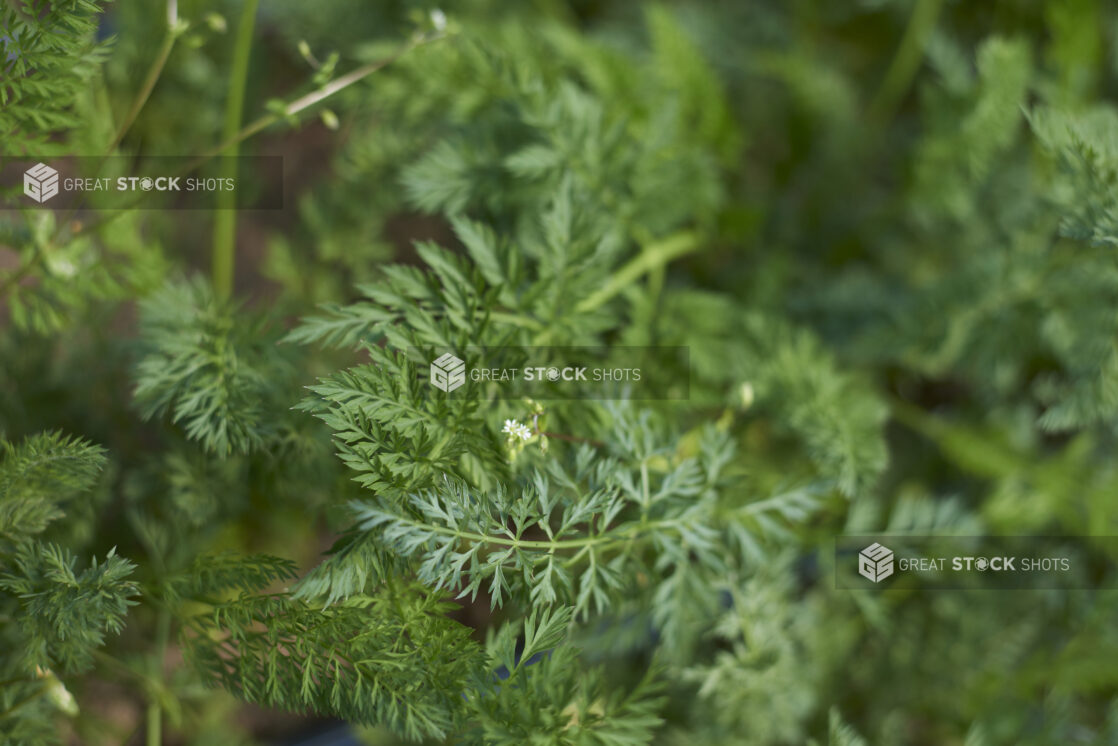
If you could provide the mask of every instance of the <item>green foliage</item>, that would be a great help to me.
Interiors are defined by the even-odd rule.
[[[816,597],[803,598],[800,603],[791,604],[790,564],[788,556],[771,558],[768,568],[744,581],[739,573],[732,573],[725,583],[732,602],[730,608],[719,612],[712,633],[718,643],[711,658],[692,663],[683,670],[683,680],[697,687],[697,701],[686,731],[674,732],[674,740],[682,743],[693,737],[700,743],[719,744],[729,733],[748,732],[760,743],[793,743],[806,741],[810,716],[819,708],[818,694],[827,684],[821,676],[830,657],[850,644],[854,627],[840,619],[823,620],[824,607]],[[815,631],[821,623],[829,627],[826,639],[818,637]]]
[[[268,338],[265,319],[236,313],[229,304],[218,300],[205,282],[169,285],[141,304],[141,338],[145,347],[136,369],[136,386],[134,397],[145,419],[169,415],[172,423],[183,425],[187,437],[219,455],[250,452],[277,437],[274,421],[267,416],[268,406],[276,403],[286,375],[286,361],[276,350],[274,340]]]
[[[108,52],[108,46],[94,39],[99,15],[104,9],[104,3],[94,0],[64,0],[47,4],[26,0],[11,0],[0,6],[0,52],[4,53],[5,63],[0,70],[0,140],[4,156],[26,153],[43,154],[53,149],[48,138],[53,133],[78,127],[83,122],[74,112],[76,102],[98,71]]]
[[[97,312],[107,304],[133,298],[136,293],[154,287],[166,269],[158,246],[142,236],[135,215],[116,217],[111,230],[91,231],[81,235],[68,235],[75,225],[61,226],[53,212],[35,211],[27,213],[26,223],[11,223],[0,217],[0,241],[16,249],[18,266],[0,281],[6,291],[11,320],[19,330],[37,335],[49,335],[71,328],[77,320]]]
[[[284,213],[224,215],[235,244],[236,296],[198,274],[211,215],[184,211],[10,211],[0,226],[0,742],[113,742],[252,743],[301,727],[295,713],[348,720],[373,743],[835,745],[1113,743],[1118,736],[1113,598],[1093,591],[879,593],[836,590],[834,536],[846,533],[1114,536],[1118,523],[1113,452],[1118,421],[1117,114],[1105,100],[1117,73],[1106,49],[1115,11],[1097,0],[978,5],[936,2],[638,4],[465,0],[446,10],[272,2],[255,22],[238,147],[285,154]],[[116,3],[0,1],[0,154],[75,155],[216,154],[219,122],[239,123],[225,79],[235,45],[230,20],[194,3]],[[527,361],[532,347],[647,348],[646,364],[684,393],[684,400],[512,397],[496,382],[445,393],[427,384],[430,351],[453,352],[475,368],[485,347]],[[269,734],[240,707],[268,708]],[[1098,589],[1115,582],[1113,568],[1092,567]]]
[[[104,450],[85,441],[55,432],[36,435],[17,443],[4,442],[0,470],[0,647],[10,652],[0,659],[0,672],[5,677],[0,685],[0,736],[14,743],[50,743],[54,737],[47,725],[56,710],[72,714],[76,709],[73,696],[54,672],[72,674],[89,668],[98,649],[104,646],[107,636],[118,634],[139,587],[130,577],[137,567],[110,550],[100,564],[95,557],[88,568],[78,572],[74,555],[63,547],[35,538],[62,515],[67,503],[91,488],[105,464]]]
[[[1037,108],[1030,113],[1029,121],[1040,142],[1059,164],[1059,181],[1052,195],[1064,216],[1059,231],[1069,238],[1111,248],[1116,244],[1115,215],[1115,182],[1118,177],[1118,142],[1115,137],[1118,113],[1111,108],[1100,106],[1078,114],[1045,107]]]
[[[445,735],[461,720],[465,703],[460,692],[477,673],[481,655],[465,628],[445,618],[446,604],[419,588],[389,589],[375,596],[354,596],[345,603],[324,609],[281,595],[243,595],[233,600],[214,604],[209,611],[188,621],[187,654],[204,677],[229,688],[249,701],[286,708],[309,709],[360,723],[384,723],[411,738]]]
[[[866,746],[866,741],[850,726],[843,721],[836,710],[832,709],[829,714],[829,739],[828,743],[834,746]],[[968,736],[967,746],[971,746],[971,740]]]
[[[373,363],[336,374],[309,388],[329,407],[319,416],[334,432],[342,460],[360,475],[355,479],[366,488],[389,494],[403,494],[431,483],[440,474],[457,472],[460,460],[468,454],[492,468],[499,469],[497,437],[473,428],[480,406],[479,402],[466,400],[450,401],[433,399],[427,395],[427,384],[418,377],[415,364],[402,353],[394,353],[381,348],[368,348]],[[304,409],[318,410],[322,405],[315,400],[301,404]],[[419,459],[401,458],[401,454],[423,454]]]
[[[574,648],[563,644],[571,617],[570,610],[561,608],[554,612],[533,613],[524,623],[522,647],[517,655],[516,625],[506,625],[488,644],[489,662],[509,674],[497,682],[495,693],[482,692],[472,704],[476,708],[480,741],[487,744],[545,743],[566,746],[623,746],[651,743],[655,729],[663,722],[657,714],[664,701],[660,694],[663,685],[648,673],[628,692],[609,691],[604,685],[604,672],[600,670],[580,671]]]
[[[104,644],[105,633],[119,633],[132,596],[136,594],[136,585],[127,579],[136,566],[110,552],[99,566],[95,558],[88,569],[75,573],[75,558],[56,545],[35,543],[16,552],[11,566],[0,578],[0,589],[18,599],[19,611],[13,620],[18,631],[19,643],[27,666],[41,668],[56,667],[68,672],[90,666],[92,652]]]
[[[62,506],[77,495],[90,489],[105,464],[104,449],[80,439],[54,432],[39,434],[18,443],[0,441],[4,456],[0,463],[0,533],[5,543],[18,541],[30,535],[42,532],[50,523],[63,515]]]
[[[417,572],[421,581],[447,589],[461,588],[475,598],[483,583],[495,606],[515,589],[523,599],[538,603],[574,602],[576,613],[605,610],[623,580],[652,570],[634,549],[645,542],[670,555],[670,547],[686,545],[704,567],[717,572],[724,562],[712,523],[714,488],[726,459],[715,459],[706,472],[692,459],[651,481],[646,463],[637,475],[606,459],[598,459],[588,446],[576,454],[572,471],[566,471],[554,461],[548,470],[528,475],[524,489],[513,491],[500,486],[486,493],[476,493],[460,482],[445,481],[434,489],[413,495],[403,514],[359,503],[354,510],[361,529],[378,533],[382,543],[401,555],[422,559]],[[528,539],[524,533],[531,528],[544,532],[546,538]],[[617,520],[625,512],[630,520]],[[720,447],[708,444],[708,452]]]
[[[929,101],[936,104],[928,106],[928,132],[916,153],[914,195],[917,211],[937,212],[959,221],[971,219],[975,208],[974,190],[986,181],[1000,156],[1012,146],[1019,135],[1030,75],[1029,47],[1020,40],[993,38],[983,43],[976,56],[977,75],[958,90],[933,90],[928,93]]]
[[[231,590],[250,592],[266,588],[273,583],[295,577],[296,573],[295,565],[291,560],[265,555],[253,555],[245,556],[224,553],[219,555],[209,555],[197,558],[177,577],[171,580],[170,589],[176,598],[208,597],[213,594]]]

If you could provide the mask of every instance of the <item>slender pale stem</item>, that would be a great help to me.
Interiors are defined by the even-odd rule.
[[[695,233],[681,232],[667,236],[662,239],[646,244],[638,255],[614,272],[603,286],[577,304],[574,309],[577,314],[584,314],[594,311],[630,286],[643,275],[664,267],[670,262],[699,248],[699,240]],[[543,346],[549,341],[554,329],[546,326],[541,329],[532,344]]]
[[[462,530],[452,526],[438,525],[400,515],[391,515],[391,522],[408,526],[433,534],[445,536],[464,541],[519,550],[539,550],[550,555],[562,550],[579,550],[567,563],[577,561],[591,548],[632,543],[648,539],[655,531],[668,530],[677,530],[687,525],[686,519],[678,518],[666,518],[629,523],[607,532],[575,538],[558,540],[526,540],[517,535],[494,535]],[[777,509],[788,501],[798,496],[814,492],[817,488],[808,487],[794,490],[728,509],[717,509],[711,516],[715,522],[731,522]]]
[[[633,539],[641,534],[656,529],[671,528],[680,524],[678,520],[670,519],[657,521],[642,525],[632,525],[610,533],[565,540],[530,540],[507,536],[489,535],[430,524],[400,516],[393,516],[393,521],[422,529],[431,533],[454,537],[461,540],[525,550],[542,550],[550,553],[565,549],[577,549],[603,545],[623,543]]]
[[[908,89],[919,68],[929,36],[934,29],[942,4],[942,0],[917,0],[916,4],[897,51],[882,83],[871,103],[868,112],[870,120],[879,123],[888,122]]]
[[[158,610],[156,636],[156,646],[151,663],[151,678],[158,686],[162,686],[163,668],[165,655],[169,637],[171,619],[169,610],[165,606],[161,606]],[[160,746],[162,742],[162,708],[157,691],[153,691],[146,711],[146,746]]]
[[[294,116],[389,65],[416,47],[444,38],[442,34],[418,35],[401,47],[399,51],[384,59],[364,65],[285,105],[281,112],[264,115],[253,121],[235,134],[224,137],[221,143],[203,156],[204,160],[223,154],[241,142],[285,118]]]
[[[576,311],[581,314],[595,310],[619,293],[644,274],[663,266],[677,258],[696,250],[698,246],[698,239],[693,233],[676,233],[656,242],[648,244],[635,258],[617,270],[603,287],[576,305]]]
[[[106,149],[106,155],[111,155],[116,149],[133,124],[152,93],[160,77],[173,48],[178,35],[176,27],[172,25],[167,30],[156,56],[132,105],[121,122],[110,144]]]
[[[228,141],[236,136],[241,127],[246,83],[258,0],[245,0],[236,38],[229,80],[222,139]],[[220,297],[229,297],[232,293],[235,258],[235,235],[236,227],[235,192],[223,191],[219,193],[214,225],[212,274],[215,291]],[[221,163],[220,176],[227,179],[236,177],[239,145],[239,141],[232,144],[226,154],[228,158]]]

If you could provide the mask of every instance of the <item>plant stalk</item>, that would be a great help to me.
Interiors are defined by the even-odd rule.
[[[576,312],[582,314],[595,310],[626,288],[642,275],[664,266],[670,262],[699,248],[698,237],[689,231],[668,236],[654,243],[646,245],[640,254],[616,271],[602,288],[579,303],[576,307]]]
[[[134,100],[132,105],[121,122],[110,144],[106,149],[106,156],[111,155],[116,149],[133,124],[149,98],[160,77],[177,39],[178,33],[175,26],[169,26],[155,58],[141,87]]]
[[[258,0],[245,0],[238,28],[230,74],[222,135],[222,142],[233,140],[241,127],[248,70]],[[236,199],[235,191],[223,191],[218,194],[214,226],[212,274],[214,288],[219,297],[228,298],[232,293],[235,261]],[[228,158],[221,163],[220,178],[236,178],[239,140],[235,140],[230,146],[227,153]]]
[[[153,684],[161,686],[164,662],[169,636],[171,619],[169,610],[162,605],[158,611],[156,635],[156,649],[151,662],[151,676]],[[162,742],[162,708],[157,691],[153,691],[146,711],[146,746],[160,746]]]
[[[868,116],[871,121],[883,124],[889,121],[908,89],[919,68],[928,38],[934,29],[942,4],[942,0],[918,0],[893,60],[880,87],[872,100],[868,110]]]
[[[441,34],[416,36],[389,57],[361,66],[348,73],[325,84],[319,88],[285,105],[280,113],[272,113],[261,116],[239,130],[224,136],[220,144],[202,156],[201,162],[236,148],[236,145],[285,118],[292,117],[391,64],[416,47],[444,38]]]

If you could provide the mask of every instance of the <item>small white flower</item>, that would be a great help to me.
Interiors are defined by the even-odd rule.
[[[502,431],[514,438],[519,438],[526,441],[530,439],[532,435],[531,431],[528,427],[516,420],[505,420]]]
[[[432,24],[436,31],[443,32],[446,28],[447,22],[447,18],[444,12],[439,9],[434,9],[430,11],[430,17]]]

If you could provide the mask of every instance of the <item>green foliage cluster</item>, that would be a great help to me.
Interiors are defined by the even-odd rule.
[[[236,313],[229,303],[216,298],[207,283],[198,281],[188,284],[170,284],[141,303],[141,336],[146,345],[136,366],[137,385],[132,397],[145,419],[165,416],[182,427],[187,437],[219,456],[250,452],[279,440],[283,422],[272,413],[283,408],[284,383],[290,391],[292,369],[290,363],[276,347],[277,335],[269,334],[266,318]]]
[[[102,4],[93,0],[67,0],[51,3],[13,1],[0,5],[0,52],[4,53],[5,61],[0,73],[0,134],[9,153],[33,149],[44,154],[51,150],[60,151],[50,143],[50,133],[77,128],[83,121],[75,111],[75,105],[99,70],[109,51],[108,45],[96,39],[96,34]]]
[[[30,207],[0,217],[0,741],[118,743],[143,730],[148,742],[239,744],[268,738],[245,727],[237,703],[346,720],[370,743],[599,744],[1107,744],[1118,738],[1113,597],[1100,591],[884,593],[835,589],[833,537],[841,533],[1114,535],[1118,293],[1118,113],[1105,100],[1118,75],[1108,44],[1118,17],[1097,0],[972,4],[928,0],[798,4],[463,2],[443,13],[400,1],[361,15],[346,3],[276,3],[254,21],[255,4],[6,1],[0,7],[0,157],[214,152],[225,100],[246,99],[242,149],[288,153],[294,207],[277,217],[240,215],[235,257],[214,238],[214,273],[237,260],[235,293],[199,272],[209,237],[184,212],[116,211],[73,218]],[[503,399],[495,383],[474,397],[435,390],[414,350],[470,350],[584,345],[650,347],[655,365],[689,384],[687,401]]]
[[[47,432],[18,443],[2,442],[3,456],[0,462],[0,604],[4,621],[0,634],[5,651],[19,651],[0,660],[5,683],[1,695],[5,716],[0,722],[0,736],[16,744],[52,738],[51,710],[74,711],[73,699],[55,674],[76,674],[89,668],[107,636],[118,634],[139,587],[130,578],[136,566],[110,550],[102,563],[93,557],[87,570],[76,570],[77,559],[68,549],[41,538],[48,525],[64,516],[67,503],[80,497],[96,480],[106,461],[103,449],[81,440]]]

